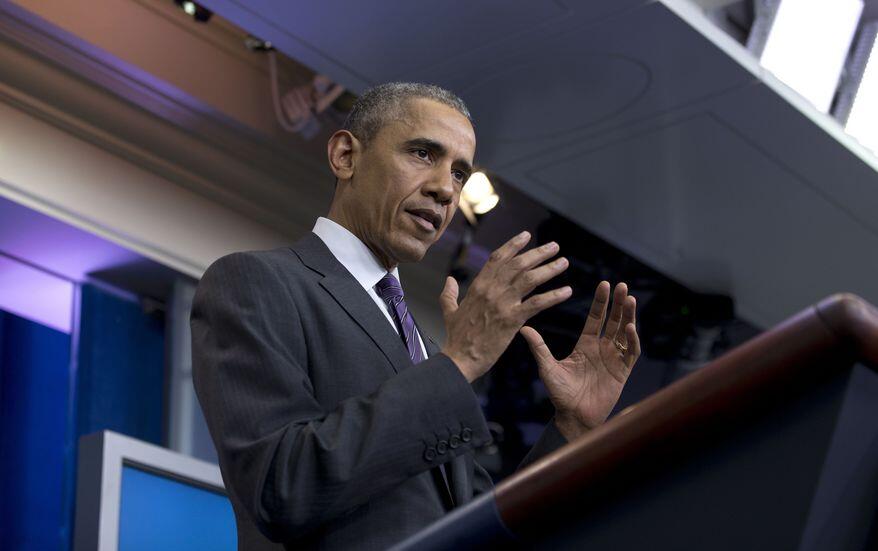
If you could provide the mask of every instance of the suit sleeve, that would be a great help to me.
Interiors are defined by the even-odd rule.
[[[266,260],[250,253],[237,253],[218,260],[205,272],[196,292],[191,317],[194,384],[217,450],[225,481],[263,534],[276,541],[296,538],[362,504],[411,477],[484,444],[491,438],[476,397],[465,378],[450,359],[440,353],[391,377],[370,394],[346,399],[330,411],[324,411],[314,396],[308,374],[308,353],[300,319],[308,313],[299,310],[287,284]],[[450,428],[460,431],[462,445],[440,455],[431,446],[438,434],[447,434]]]

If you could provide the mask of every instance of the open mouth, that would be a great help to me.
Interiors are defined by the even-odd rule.
[[[412,209],[407,211],[412,217],[416,224],[428,231],[434,231],[438,230],[442,223],[442,216],[434,211],[427,209]]]

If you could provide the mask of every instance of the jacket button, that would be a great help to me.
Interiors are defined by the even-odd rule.
[[[437,456],[436,449],[432,447],[430,447],[425,450],[423,457],[427,462],[431,462],[435,460]]]
[[[442,455],[446,453],[448,448],[448,442],[444,440],[440,440],[437,444],[436,446],[436,450],[439,455]]]
[[[464,428],[461,432],[461,433],[460,437],[463,442],[468,442],[471,440],[472,436],[472,430],[469,428]]]
[[[461,438],[457,435],[452,435],[449,440],[449,447],[453,449],[455,449],[459,447],[461,443]]]

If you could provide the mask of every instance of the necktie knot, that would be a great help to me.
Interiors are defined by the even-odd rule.
[[[387,273],[375,286],[377,293],[381,299],[388,303],[393,303],[403,298],[404,294],[399,282],[391,273]]]

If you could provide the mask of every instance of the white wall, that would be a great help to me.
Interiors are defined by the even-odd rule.
[[[230,251],[278,246],[289,242],[289,238],[272,229],[170,182],[132,163],[4,103],[0,103],[0,194],[12,200],[113,241],[186,274],[198,277],[213,260]]]

